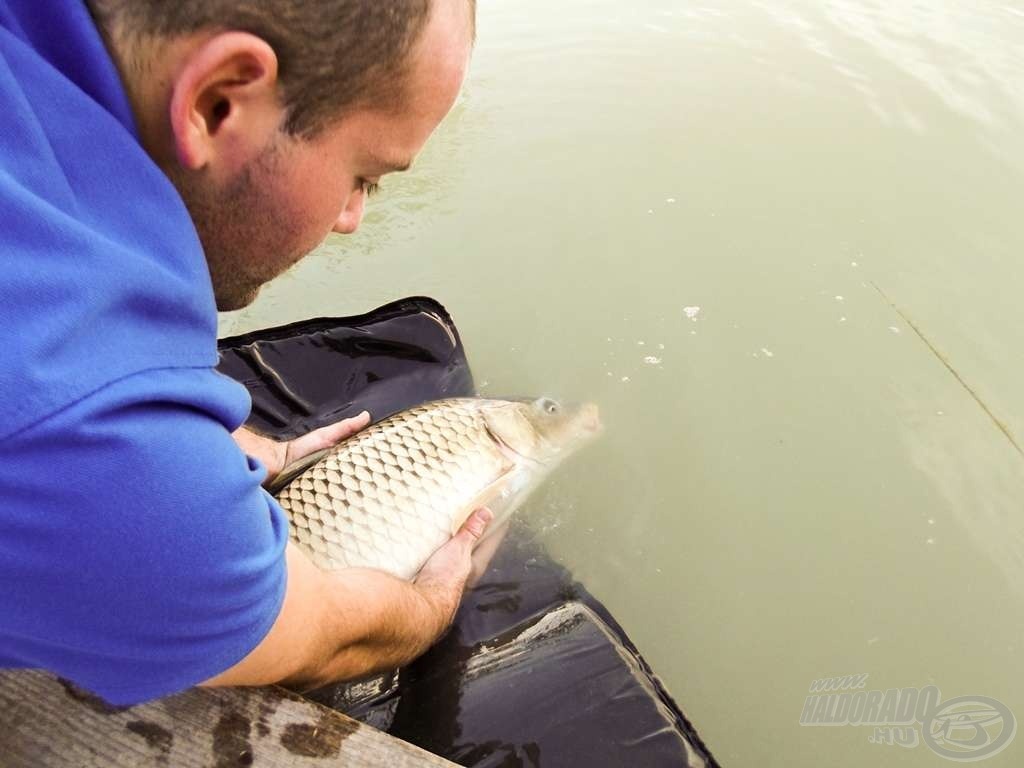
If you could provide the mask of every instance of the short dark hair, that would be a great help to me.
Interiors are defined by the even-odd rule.
[[[92,13],[104,34],[112,38],[115,32],[133,43],[146,39],[169,39],[209,28],[250,32],[266,41],[278,56],[278,75],[287,116],[284,129],[293,135],[312,136],[342,115],[347,108],[368,103],[392,106],[403,98],[409,54],[427,23],[434,0],[193,0],[88,0]],[[475,0],[470,0],[471,10],[475,15]]]

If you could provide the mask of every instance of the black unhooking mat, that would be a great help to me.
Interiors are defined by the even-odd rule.
[[[427,654],[395,674],[318,690],[311,697],[464,766],[485,767],[541,766],[638,767],[717,765],[695,731],[621,628],[600,602],[549,557],[522,523],[514,523],[485,575],[465,597],[451,631]],[[368,409],[375,422],[406,408],[435,398],[474,395],[474,383],[458,333],[446,310],[432,299],[418,297],[395,302],[358,317],[318,319],[221,340],[221,371],[246,385],[254,401],[249,427],[283,440]]]

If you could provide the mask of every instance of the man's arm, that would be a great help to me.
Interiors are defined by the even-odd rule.
[[[454,614],[469,567],[469,551],[482,529],[486,514],[436,553],[413,585],[367,570],[321,574],[297,551],[288,549],[286,515],[258,486],[259,476],[223,426],[235,422],[244,405],[234,383],[204,368],[145,371],[117,381],[0,445],[0,485],[4,485],[5,556],[0,558],[0,580],[5,586],[0,625],[0,653],[52,671],[121,706],[172,694],[203,681],[248,685],[284,681],[301,686],[401,664],[429,647]],[[67,469],[56,483],[52,467]]]
[[[203,683],[207,686],[285,684],[299,688],[309,688],[401,666],[425,652],[445,631],[455,615],[470,570],[472,549],[492,517],[490,512],[482,509],[471,516],[456,535],[432,556],[413,583],[405,582],[378,570],[353,568],[334,572],[322,572],[292,543],[287,550],[287,587],[283,606],[274,625],[259,645],[237,664]]]

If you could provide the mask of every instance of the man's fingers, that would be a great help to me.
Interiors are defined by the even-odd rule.
[[[327,447],[354,434],[367,426],[370,422],[370,413],[364,410],[358,415],[338,422],[310,433],[310,435],[317,435],[322,443],[321,448]]]
[[[358,415],[310,432],[293,440],[288,443],[286,465],[299,460],[310,454],[330,447],[363,429],[370,423],[370,415],[366,410]]]
[[[494,517],[493,513],[488,508],[481,508],[473,513],[465,522],[456,534],[455,538],[461,537],[471,544],[473,544],[482,537],[485,530]]]
[[[416,582],[436,580],[448,584],[457,583],[460,595],[466,577],[470,570],[473,547],[483,534],[487,526],[493,518],[493,514],[486,507],[475,511],[465,522],[454,536],[431,556],[417,577]]]

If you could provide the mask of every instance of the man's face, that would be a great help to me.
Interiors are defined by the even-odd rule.
[[[464,77],[472,44],[468,9],[465,0],[437,0],[431,18],[413,50],[407,99],[397,110],[383,111],[367,107],[350,110],[341,120],[307,141],[278,132],[260,156],[226,183],[215,186],[195,179],[176,181],[201,238],[211,274],[218,310],[235,310],[251,304],[262,285],[283,272],[317,246],[331,230],[349,235],[359,227],[366,199],[366,188],[388,173],[407,169],[453,104]]]

